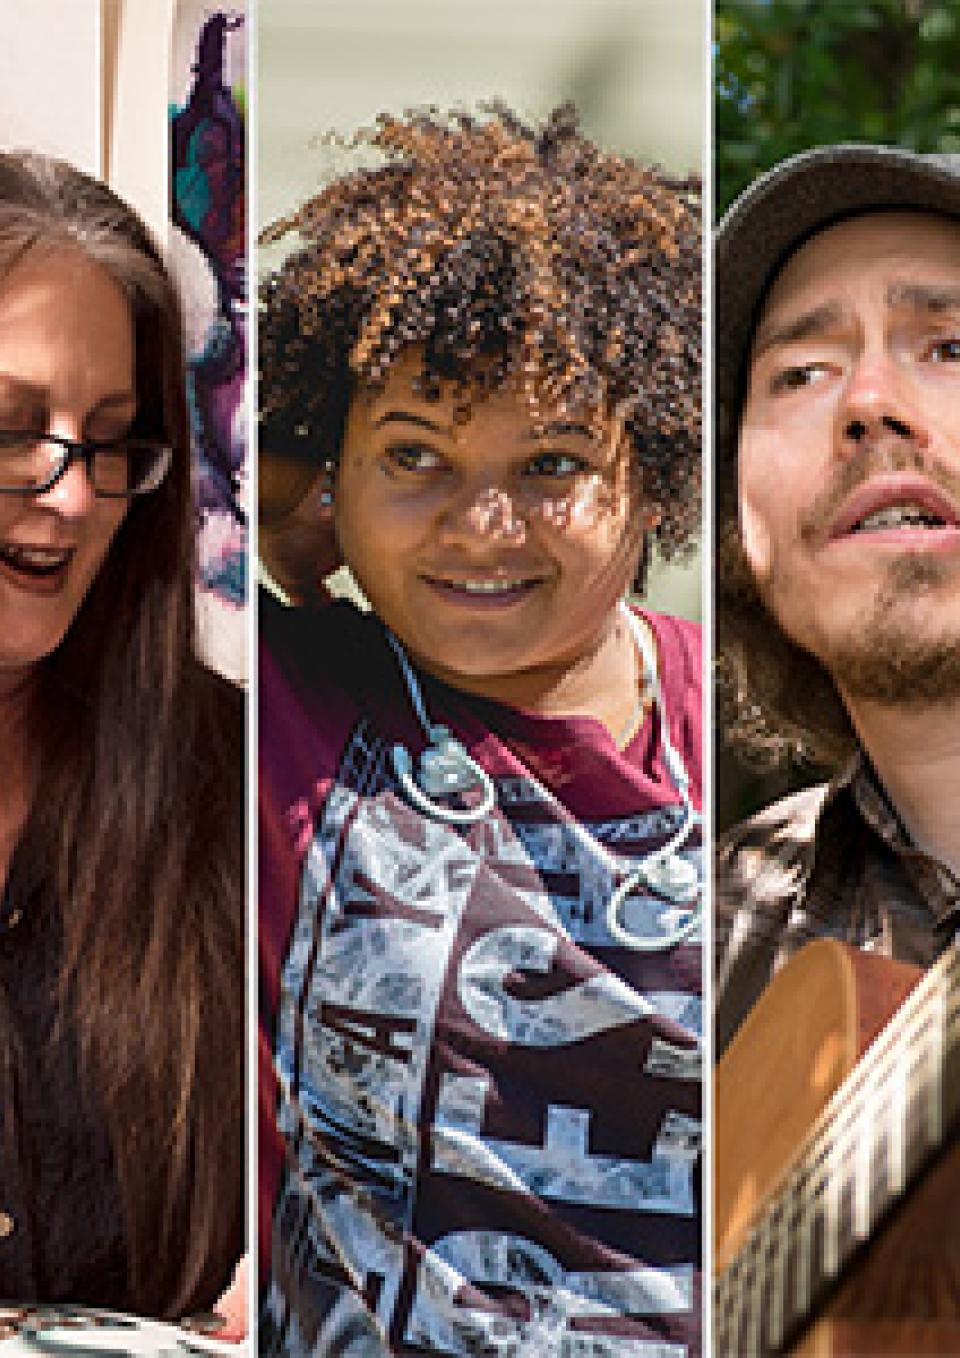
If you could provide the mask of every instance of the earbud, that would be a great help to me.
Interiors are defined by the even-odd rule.
[[[446,727],[434,726],[428,733],[428,745],[415,765],[409,751],[399,743],[392,747],[391,758],[395,775],[407,798],[424,813],[436,819],[456,824],[472,824],[488,816],[495,804],[495,789],[491,779]],[[448,806],[436,800],[465,792],[478,787],[482,795],[477,805],[458,808]]]

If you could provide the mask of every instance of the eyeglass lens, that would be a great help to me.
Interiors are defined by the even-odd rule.
[[[42,491],[54,483],[71,460],[83,459],[94,492],[105,497],[124,497],[153,490],[160,484],[169,464],[169,451],[164,445],[145,440],[129,439],[120,444],[110,446],[82,445],[49,437],[23,436],[1,432],[0,437],[0,490],[27,493]]]

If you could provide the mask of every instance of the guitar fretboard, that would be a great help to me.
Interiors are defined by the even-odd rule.
[[[818,1304],[862,1244],[919,1175],[956,1123],[960,1096],[960,953],[954,944],[920,982],[830,1100],[814,1126],[800,1156],[764,1209],[735,1259],[717,1279],[714,1292],[717,1353],[723,1358],[762,1358],[777,1353]]]

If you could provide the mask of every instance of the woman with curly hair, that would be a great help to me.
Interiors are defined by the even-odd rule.
[[[667,555],[689,546],[698,525],[700,474],[700,244],[698,187],[598,150],[566,107],[534,127],[497,104],[480,114],[386,116],[351,144],[372,147],[382,162],[340,179],[264,234],[293,248],[261,287],[261,497],[269,561],[282,573],[312,540],[317,573],[347,563],[369,604],[262,610],[261,726],[262,1166],[263,1353],[617,1352],[626,1341],[697,1349],[699,1228],[695,1173],[699,1110],[700,666],[697,628],[626,603],[643,582],[651,541]]]
[[[11,1300],[80,1303],[172,1318],[213,1304],[243,1248],[243,732],[241,700],[194,658],[194,528],[180,310],[172,284],[141,221],[105,187],[63,163],[35,155],[0,153],[0,819],[0,1295]]]

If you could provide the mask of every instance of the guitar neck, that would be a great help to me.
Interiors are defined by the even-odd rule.
[[[797,1160],[765,1207],[735,1259],[716,1279],[715,1300],[718,1354],[774,1355],[819,1306],[850,1260],[931,1161],[956,1123],[960,1101],[960,954],[954,945],[923,978],[825,1107]]]

